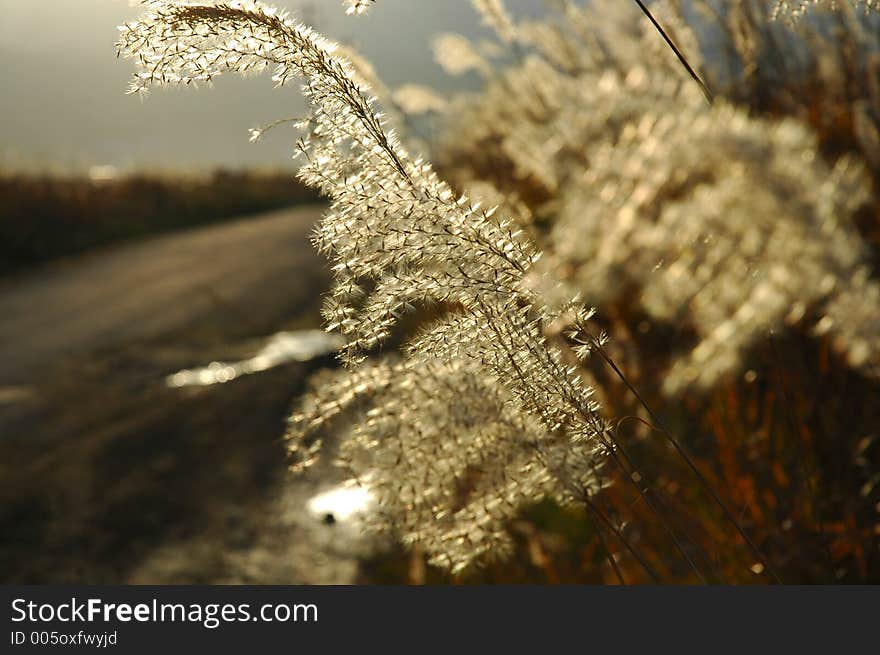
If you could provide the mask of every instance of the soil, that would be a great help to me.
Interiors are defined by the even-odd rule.
[[[311,372],[335,365],[330,355],[304,363],[294,362],[257,374],[206,387],[167,388],[165,376],[185,368],[249,356],[274,331],[319,327],[320,296],[327,284],[326,268],[307,240],[319,210],[310,208],[278,212],[92,253],[0,282],[0,580],[9,583],[345,583],[358,579],[358,559],[368,546],[353,526],[308,513],[305,502],[319,490],[339,482],[338,473],[325,463],[301,478],[287,472],[283,435],[286,417]]]

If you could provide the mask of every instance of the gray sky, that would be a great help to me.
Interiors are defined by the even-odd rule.
[[[229,76],[218,80],[213,88],[160,90],[143,100],[124,94],[132,68],[131,62],[116,59],[114,44],[119,23],[136,17],[142,10],[128,0],[0,0],[0,164],[9,167],[33,167],[84,168],[105,163],[125,167],[194,167],[254,165],[287,166],[293,134],[280,132],[255,145],[248,142],[248,129],[278,118],[302,113],[303,103],[295,86],[276,91],[267,76],[245,80]],[[334,39],[353,44],[373,62],[383,79],[391,86],[414,81],[447,88],[451,83],[431,60],[430,36],[442,31],[456,31],[472,36],[485,34],[466,0],[380,0],[367,17],[346,17],[340,0],[270,0],[269,4],[285,7]],[[540,0],[521,0],[509,3],[518,10],[533,13],[541,4]]]

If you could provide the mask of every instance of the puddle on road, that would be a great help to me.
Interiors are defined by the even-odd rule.
[[[375,500],[374,496],[367,486],[358,484],[354,481],[348,481],[323,491],[311,497],[307,503],[308,510],[316,516],[324,519],[328,522],[345,522],[358,520],[368,513]]]
[[[267,370],[292,361],[304,362],[334,352],[345,343],[341,335],[315,330],[278,332],[268,338],[262,348],[250,358],[232,362],[214,361],[203,367],[182,370],[167,376],[165,382],[168,387],[176,388],[222,384],[244,376]],[[305,498],[298,498],[292,511],[300,517],[305,517],[312,526],[322,523],[326,526],[335,526],[327,535],[333,535],[334,544],[340,539],[340,527],[354,543],[360,543],[360,531],[362,521],[373,508],[375,497],[368,484],[360,484],[353,480],[327,487]],[[295,522],[301,525],[301,518]]]
[[[344,340],[340,335],[317,330],[302,330],[289,332],[279,332],[268,338],[264,346],[253,356],[247,359],[231,362],[214,361],[203,367],[178,371],[166,377],[166,385],[173,388],[195,386],[207,386],[229,382],[237,378],[267,370],[293,361],[304,362],[333,352],[343,345]]]

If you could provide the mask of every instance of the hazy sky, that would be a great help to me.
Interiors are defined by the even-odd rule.
[[[256,145],[248,142],[248,128],[301,112],[304,105],[295,86],[276,91],[267,76],[245,80],[230,76],[219,79],[213,88],[160,90],[143,100],[124,94],[132,68],[131,62],[114,58],[118,24],[136,17],[142,10],[129,0],[0,0],[0,163],[13,167],[36,166],[87,167],[91,165],[201,167],[222,164],[234,166],[253,164],[287,166],[293,136],[281,132]],[[273,4],[287,8],[332,38],[353,44],[373,62],[383,79],[391,86],[413,81],[445,86],[451,83],[431,60],[430,36],[444,30],[473,35],[485,34],[466,0],[380,0],[367,17],[346,17],[340,0],[279,0]],[[509,3],[521,12],[535,13],[542,4],[540,0],[521,0]]]

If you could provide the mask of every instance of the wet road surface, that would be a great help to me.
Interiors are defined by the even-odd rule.
[[[326,266],[307,240],[321,209],[313,207],[279,212],[105,249],[0,281],[0,573],[4,582],[173,583],[343,583],[358,580],[358,557],[367,546],[355,526],[308,512],[308,499],[341,480],[327,462],[301,479],[287,473],[282,435],[290,407],[314,370],[335,364],[330,354],[305,363],[295,361],[223,384],[206,387],[168,388],[168,375],[213,361],[237,361],[254,355],[277,331],[320,327],[320,296],[327,284]]]

